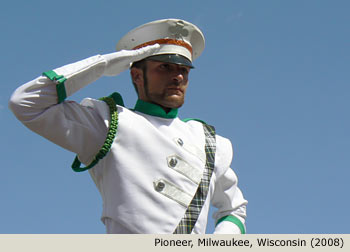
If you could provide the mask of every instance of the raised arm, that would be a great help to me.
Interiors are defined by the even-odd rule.
[[[88,162],[99,149],[102,145],[106,136],[108,124],[105,123],[108,118],[108,113],[104,114],[100,112],[109,110],[102,101],[98,106],[97,110],[71,101],[65,101],[66,98],[85,86],[95,81],[104,75],[109,76],[117,75],[128,68],[131,62],[137,61],[149,56],[158,49],[159,45],[155,45],[136,50],[125,51],[125,50],[109,54],[95,56],[43,73],[43,75],[19,87],[13,94],[9,102],[9,106],[17,118],[26,126],[33,131],[68,150],[80,154],[85,153],[81,160]]]

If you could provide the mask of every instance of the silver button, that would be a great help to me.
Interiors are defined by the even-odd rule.
[[[177,142],[180,146],[183,146],[184,143],[182,139],[180,137],[179,139],[178,137]]]
[[[155,190],[159,192],[163,190],[165,188],[165,184],[162,182],[158,182],[155,188]]]
[[[172,157],[169,161],[169,166],[171,167],[175,167],[177,165],[178,161],[175,157]]]

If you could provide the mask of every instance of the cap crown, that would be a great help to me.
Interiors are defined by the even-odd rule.
[[[144,24],[128,32],[118,43],[116,47],[117,51],[125,49],[128,50],[137,49],[146,46],[158,43],[161,47],[152,55],[171,54],[177,54],[185,57],[192,62],[195,59],[202,53],[205,45],[204,36],[198,27],[186,21],[178,19],[163,19]]]

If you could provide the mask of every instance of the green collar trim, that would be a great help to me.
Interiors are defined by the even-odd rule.
[[[136,104],[133,110],[146,114],[163,118],[171,119],[176,118],[178,113],[178,109],[172,109],[167,113],[165,112],[163,108],[162,108],[158,105],[152,103],[146,102],[142,100],[138,99]]]

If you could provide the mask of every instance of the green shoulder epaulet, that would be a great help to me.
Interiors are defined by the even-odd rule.
[[[110,125],[108,131],[107,136],[104,143],[102,147],[96,155],[91,163],[85,167],[81,167],[81,163],[77,155],[71,167],[76,172],[80,172],[85,171],[92,168],[93,167],[109,152],[115,138],[117,132],[118,122],[118,112],[116,104],[121,105],[119,106],[124,106],[124,103],[122,98],[120,94],[116,92],[109,96],[100,98],[99,100],[106,102],[109,108],[110,112]]]
[[[181,120],[184,122],[187,122],[192,120],[200,122],[204,124],[208,124],[206,122],[200,119],[194,118],[186,118]]]

